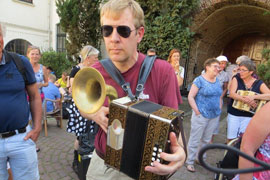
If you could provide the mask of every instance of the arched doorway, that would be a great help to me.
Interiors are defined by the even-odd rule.
[[[262,52],[264,48],[270,48],[270,36],[265,35],[263,34],[254,33],[250,34],[246,34],[234,39],[234,40],[229,43],[224,49],[223,54],[226,55],[231,63],[235,63],[236,58],[242,55],[246,55],[250,57],[256,64],[260,64],[263,60],[261,51]]]
[[[250,55],[254,60],[261,59],[261,50],[268,45],[268,41],[270,36],[270,14],[265,14],[265,12],[270,11],[270,1],[260,0],[218,0],[220,1],[212,0],[201,0],[201,4],[200,9],[196,15],[195,15],[191,29],[195,34],[194,39],[190,48],[190,56],[187,68],[187,80],[186,85],[190,84],[196,76],[200,74],[203,68],[203,64],[206,59],[223,54],[228,55],[232,63],[235,61],[235,57],[240,53]]]
[[[8,43],[5,47],[5,50],[12,52],[15,52],[22,55],[26,55],[28,46],[32,44],[27,41],[22,39],[16,39],[14,40],[13,40],[9,42]]]

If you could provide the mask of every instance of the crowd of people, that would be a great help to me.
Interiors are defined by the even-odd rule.
[[[256,108],[259,100],[270,100],[270,91],[266,84],[256,76],[256,64],[247,56],[240,56],[236,61],[237,65],[232,65],[229,72],[225,71],[229,61],[226,56],[222,55],[215,58],[206,59],[204,63],[204,70],[192,83],[188,96],[188,101],[192,109],[191,124],[191,129],[187,147],[188,151],[187,155],[180,135],[178,139],[173,131],[169,135],[171,153],[162,152],[159,157],[166,160],[169,164],[162,164],[156,161],[151,165],[145,167],[145,171],[160,175],[168,175],[173,173],[185,164],[188,171],[195,172],[195,165],[199,149],[207,144],[212,143],[214,135],[218,134],[220,117],[224,103],[223,99],[228,96],[227,137],[228,142],[243,135],[241,150],[252,156],[269,163],[270,159],[270,129],[266,125],[270,120],[269,116],[264,116],[270,108],[270,103],[265,104],[256,114],[244,111],[233,106],[234,101],[240,101],[246,104],[252,109]],[[39,149],[35,144],[41,131],[42,115],[42,104],[45,99],[61,100],[61,97],[71,93],[75,75],[83,68],[92,67],[99,71],[105,80],[106,84],[113,86],[116,90],[119,98],[127,96],[125,89],[112,79],[98,59],[99,51],[95,48],[89,45],[84,46],[80,52],[81,62],[72,68],[71,73],[63,72],[61,77],[57,80],[51,68],[40,64],[41,52],[38,47],[30,46],[27,51],[28,58],[8,52],[3,49],[3,35],[0,23],[0,125],[0,176],[7,180],[9,176],[7,169],[10,165],[14,179],[39,179],[37,153]],[[101,7],[100,18],[102,34],[107,52],[112,63],[130,86],[129,92],[135,94],[141,66],[146,56],[138,51],[138,45],[144,36],[145,28],[143,10],[135,0],[110,0]],[[95,114],[80,112],[73,101],[67,109],[70,115],[67,124],[67,132],[75,134],[74,149],[74,160],[72,166],[75,172],[78,173],[78,160],[79,138],[86,130],[88,126],[96,124],[100,127],[95,137],[95,149],[86,175],[87,180],[108,179],[126,180],[131,179],[127,175],[105,165],[104,158],[106,149],[109,107],[108,100],[103,105]],[[143,96],[139,97],[161,105],[177,109],[182,102],[180,89],[184,81],[185,69],[181,65],[181,51],[177,49],[171,49],[167,62],[157,58],[154,63],[142,92]],[[235,180],[253,179],[260,180],[270,179],[270,173],[267,171],[235,176]],[[257,166],[240,157],[239,168]],[[258,93],[251,96],[243,96],[238,93],[239,90],[252,91]],[[148,49],[147,56],[157,56],[156,49]],[[53,103],[47,102],[45,111],[50,112],[53,108]],[[23,68],[18,67],[17,59],[22,62]],[[6,145],[12,148],[5,149]]]

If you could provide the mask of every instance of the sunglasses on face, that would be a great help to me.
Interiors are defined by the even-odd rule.
[[[119,26],[115,27],[108,25],[103,25],[101,28],[102,35],[105,37],[109,37],[112,33],[114,28],[116,28],[117,32],[120,36],[124,38],[128,38],[130,36],[131,32],[138,29],[139,28],[137,28],[133,30],[132,30],[127,26]]]

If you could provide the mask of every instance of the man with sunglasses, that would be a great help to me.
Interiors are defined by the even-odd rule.
[[[135,93],[140,69],[145,57],[145,55],[138,52],[137,48],[144,35],[144,14],[139,4],[133,0],[110,0],[101,7],[101,18],[102,32],[107,51],[111,61],[121,73],[126,82],[129,82],[133,94]],[[170,64],[165,61],[160,60],[156,60],[145,84],[143,92],[140,94],[139,98],[144,99],[166,106],[178,109],[178,106],[182,101],[174,71]],[[119,180],[126,180],[131,178],[122,173],[111,168],[107,168],[103,159],[105,153],[108,123],[108,119],[106,116],[109,112],[108,103],[106,102],[102,108],[95,114],[88,114],[82,113],[83,116],[94,121],[99,124],[100,129],[96,137],[95,144],[96,149],[93,155],[87,174],[87,180],[108,180],[112,179]],[[161,153],[161,158],[170,162],[167,166],[155,161],[152,166],[146,166],[144,170],[161,175],[167,175],[174,172],[182,166],[186,157],[181,140],[177,140],[175,134],[171,132],[170,137],[172,154]],[[113,86],[117,91],[119,97],[127,96],[123,90],[107,73],[101,64],[99,62],[91,66],[98,70],[104,77],[106,84]]]

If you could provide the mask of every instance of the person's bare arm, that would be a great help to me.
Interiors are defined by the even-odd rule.
[[[199,90],[197,86],[194,84],[192,84],[190,91],[188,95],[188,101],[191,107],[197,116],[198,115],[200,114],[199,110],[195,101],[195,97],[197,94]]]
[[[270,127],[265,125],[270,123],[270,116],[266,116],[268,113],[270,109],[270,102],[266,104],[254,115],[254,116],[247,127],[242,139],[241,146],[240,150],[247,154],[251,156],[255,156],[254,155],[257,150],[262,144],[267,136],[269,136],[270,132]],[[240,169],[245,168],[250,168],[254,167],[254,163],[240,156],[239,159],[239,167]],[[249,173],[247,174],[240,174],[240,180],[252,180],[253,173]]]
[[[33,129],[28,133],[24,139],[26,140],[30,138],[34,141],[36,142],[39,136],[41,130],[42,112],[42,104],[40,95],[38,91],[37,84],[38,83],[33,83],[35,84],[27,85],[26,88],[29,98],[30,109],[32,117],[33,125]]]
[[[48,74],[45,66],[43,66],[43,75],[44,81],[45,82],[41,83],[41,87],[47,87],[48,85]]]

